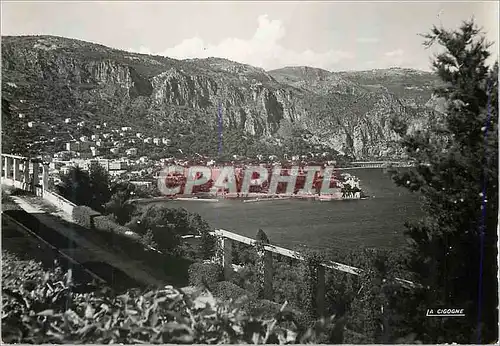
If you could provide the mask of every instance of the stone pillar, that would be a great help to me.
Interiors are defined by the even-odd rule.
[[[232,268],[232,240],[227,238],[222,237],[221,240],[222,260],[222,264],[224,272],[224,278],[227,282],[231,278],[233,269]]]
[[[11,178],[12,160],[13,159],[7,156],[5,158],[5,178],[7,179],[11,179]]]
[[[316,294],[316,306],[317,310],[316,312],[318,317],[324,317],[325,313],[325,267],[320,265],[317,269],[317,273]]]
[[[312,261],[308,260],[304,263],[306,271],[306,280],[308,288],[307,305],[308,305],[307,310],[308,315],[316,319],[318,319],[325,316],[325,267],[313,259]]]
[[[40,181],[39,176],[39,162],[35,161],[32,162],[33,172],[33,178],[32,183],[33,191],[35,191],[35,186],[37,186],[38,185]]]
[[[13,165],[13,177],[14,181],[19,181],[20,183],[21,179],[19,167],[20,163],[20,159],[16,158],[14,158]]]
[[[266,251],[264,247],[265,245],[270,243],[268,238],[262,230],[259,230],[256,237],[257,263],[259,282],[259,294],[263,299],[273,300],[273,260],[271,251]]]
[[[30,181],[29,182],[30,172],[30,161],[26,159],[26,160],[23,161],[23,190],[30,190],[30,185],[29,187]]]
[[[42,169],[43,167],[42,185],[42,190],[44,191],[48,190],[48,184],[49,176],[48,171],[49,173],[49,167],[47,164],[43,164]]]

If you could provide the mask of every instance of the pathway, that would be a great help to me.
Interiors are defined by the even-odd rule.
[[[137,281],[142,282],[148,285],[159,286],[164,286],[168,284],[166,278],[159,278],[152,274],[139,261],[135,261],[127,257],[124,253],[118,254],[112,253],[100,246],[96,235],[90,232],[84,235],[77,231],[77,228],[71,216],[39,197],[17,196],[10,196],[21,208],[35,217],[43,224],[70,239],[83,248],[87,249],[96,258],[100,261],[104,262],[122,271]]]

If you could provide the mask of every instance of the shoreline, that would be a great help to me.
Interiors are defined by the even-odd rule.
[[[173,201],[191,201],[215,203],[224,200],[242,201],[243,203],[247,203],[267,201],[294,200],[329,201],[337,201],[360,200],[370,199],[368,198],[370,197],[359,194],[357,196],[349,197],[342,197],[340,193],[332,195],[320,195],[316,194],[312,195],[289,195],[285,194],[279,195],[269,195],[261,193],[251,193],[241,196],[237,196],[236,194],[228,195],[215,195],[211,196],[203,195],[195,196],[197,195],[190,195],[175,197],[157,197],[131,200],[130,203],[149,203]]]

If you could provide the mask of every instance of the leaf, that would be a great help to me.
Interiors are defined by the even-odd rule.
[[[158,314],[156,310],[154,310],[151,314],[149,318],[150,325],[153,327],[155,327],[157,325],[159,318],[158,319]]]
[[[87,304],[85,312],[85,318],[90,319],[92,319],[94,315],[95,311],[95,309],[89,304]]]
[[[54,310],[50,309],[46,310],[45,310],[37,314],[37,316],[50,316],[54,315]]]

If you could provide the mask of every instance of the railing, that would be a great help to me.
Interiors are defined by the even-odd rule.
[[[31,158],[1,153],[1,183],[16,188],[34,193],[39,196],[44,196],[44,191],[48,191],[48,185],[49,169],[48,165],[41,160],[36,158]]]
[[[233,242],[243,243],[251,246],[255,246],[257,241],[253,239],[220,229],[210,233],[218,238],[221,251],[220,261],[224,269],[224,276],[225,280],[229,280],[233,274],[232,257],[232,246]],[[274,253],[293,259],[303,261],[304,257],[298,252],[269,244],[263,244],[264,253],[260,255],[262,263],[264,281],[263,286],[264,298],[271,300],[273,295],[272,288],[273,271],[272,266],[273,266],[272,255]],[[316,293],[316,312],[319,316],[323,316],[325,309],[325,269],[340,271],[346,273],[353,275],[360,275],[364,270],[337,262],[328,261],[321,264],[318,270],[317,280],[314,284],[314,290]],[[405,287],[416,287],[417,285],[410,281],[398,278],[394,279]]]
[[[48,167],[44,167],[42,174],[40,174],[40,166],[43,166],[41,160],[18,156],[17,155],[1,154],[1,165],[2,163],[1,178],[2,184],[8,185],[17,188],[28,191],[37,192],[36,188],[45,182],[45,185],[48,181],[47,179],[48,175]]]

